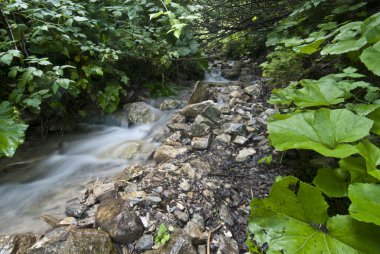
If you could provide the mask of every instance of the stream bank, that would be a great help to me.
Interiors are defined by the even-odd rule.
[[[151,155],[151,161],[129,166],[115,178],[108,181],[94,181],[87,184],[72,197],[65,207],[65,217],[46,216],[45,221],[49,223],[51,230],[43,236],[28,235],[17,235],[0,238],[0,246],[9,246],[0,248],[5,253],[147,253],[151,254],[164,253],[205,253],[208,247],[212,253],[247,253],[245,244],[247,220],[250,200],[255,197],[265,197],[276,176],[289,174],[289,167],[282,165],[270,166],[258,163],[259,159],[272,154],[276,158],[280,157],[270,146],[266,136],[266,122],[269,116],[276,112],[266,102],[268,91],[263,80],[255,78],[254,82],[233,81],[229,82],[221,82],[209,81],[197,83],[187,105],[171,116],[164,126],[166,130],[161,133],[163,142]],[[171,231],[170,241],[164,246],[158,247],[154,242],[158,229],[162,223]]]

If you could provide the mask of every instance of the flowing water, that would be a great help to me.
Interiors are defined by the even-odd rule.
[[[154,110],[160,117],[159,122],[127,128],[127,121],[121,114],[111,117],[107,117],[102,125],[85,125],[76,133],[65,135],[63,144],[60,137],[50,137],[45,144],[35,147],[30,147],[19,152],[16,158],[0,161],[0,234],[25,233],[29,232],[42,233],[47,229],[47,225],[41,221],[40,217],[45,214],[63,216],[66,201],[76,196],[76,192],[85,184],[90,181],[110,177],[121,171],[132,164],[145,161],[159,144],[155,137],[160,135],[168,116],[160,111]],[[50,149],[57,147],[60,142],[60,149]],[[45,150],[52,151],[47,155]]]

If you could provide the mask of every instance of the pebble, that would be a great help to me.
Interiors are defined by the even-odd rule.
[[[191,186],[190,185],[187,181],[184,181],[180,183],[179,186],[181,190],[186,191],[186,192],[190,190]]]
[[[187,222],[189,219],[189,217],[187,213],[179,211],[180,210],[176,210],[175,212],[174,210],[174,214],[177,219],[183,222]]]
[[[143,251],[148,250],[152,248],[154,244],[154,239],[152,235],[145,235],[138,239],[135,246],[136,250],[141,251]]]

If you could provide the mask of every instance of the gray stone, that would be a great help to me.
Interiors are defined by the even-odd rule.
[[[211,129],[209,125],[202,123],[194,122],[191,126],[189,134],[192,137],[201,137],[206,135],[210,133]]]
[[[181,190],[186,191],[186,192],[190,190],[191,186],[190,185],[187,181],[184,181],[180,183],[179,186]]]
[[[260,95],[260,88],[258,84],[254,84],[256,85],[252,85],[245,88],[244,91],[245,93],[251,96],[256,96]]]
[[[196,249],[193,245],[190,237],[180,230],[179,230],[172,235],[171,236],[170,241],[168,245],[165,249],[157,253],[181,254],[197,254],[197,250]]]
[[[224,204],[222,204],[219,210],[219,214],[221,219],[227,224],[225,225],[233,226],[234,224],[234,220],[232,216],[229,208]]]
[[[191,145],[193,149],[200,150],[207,150],[210,145],[212,138],[211,140],[211,135],[206,135],[208,136],[200,137],[194,137],[191,142]]]
[[[202,115],[199,115],[195,118],[194,123],[200,123],[205,124],[211,127],[211,128],[215,128],[217,126],[215,122],[212,121],[208,118]]]
[[[227,134],[223,134],[219,135],[214,139],[218,142],[220,142],[225,144],[229,144],[231,141],[231,136]]]
[[[0,253],[3,254],[25,254],[30,247],[37,241],[37,236],[33,235],[28,235],[17,234],[10,236],[6,236],[0,237]]]
[[[256,150],[253,148],[245,148],[241,150],[240,150],[238,154],[235,159],[238,162],[243,162],[247,160],[251,156],[255,154],[256,154]]]
[[[68,236],[69,229],[65,227],[59,227],[49,232],[42,238],[35,243],[32,247],[28,249],[27,254],[49,254],[62,253],[64,249],[65,245],[65,241],[67,238],[67,234]]]
[[[190,131],[190,125],[183,123],[173,123],[175,124],[170,124],[166,126],[173,132],[178,131],[183,131],[187,132]]]
[[[220,234],[216,237],[219,241],[219,248],[217,252],[217,254],[239,254],[239,249],[238,244],[235,240],[231,238],[227,238],[226,236]]]
[[[190,236],[192,240],[192,242],[196,244],[197,245],[201,243],[205,240],[203,236],[203,232],[200,226],[196,223],[192,221],[189,221],[186,225],[184,229],[184,232]]]
[[[73,217],[66,217],[65,219],[61,220],[59,224],[62,225],[66,226],[71,225],[77,225],[78,223],[77,219]]]
[[[70,203],[66,205],[65,212],[66,216],[70,217],[81,218],[83,217],[88,207],[86,205],[75,203]]]
[[[196,172],[194,168],[189,164],[191,163],[185,163],[185,165],[184,163],[180,169],[180,171],[187,175],[190,179],[194,179],[196,176]]]
[[[199,245],[198,248],[198,254],[207,254],[206,249],[207,249],[207,245]]]
[[[154,243],[154,239],[152,235],[144,235],[137,241],[135,246],[136,250],[141,251],[149,250],[153,247]]]
[[[124,108],[128,113],[128,121],[133,124],[151,123],[156,122],[159,118],[159,117],[155,109],[149,105],[143,102],[137,102],[129,104],[128,104],[124,106]]]
[[[105,232],[94,229],[74,229],[70,231],[64,247],[63,254],[79,254],[98,253],[107,254],[116,253],[112,243],[109,237]]]
[[[195,85],[191,95],[187,103],[189,105],[199,103],[205,100],[206,97],[208,92],[207,90],[208,84],[205,83],[201,81],[198,81]]]
[[[192,221],[195,223],[196,223],[200,226],[203,231],[205,227],[205,221],[203,217],[204,216],[202,216],[199,214],[194,214],[191,220]]]
[[[165,145],[160,147],[155,151],[154,156],[154,158],[157,163],[160,163],[166,161],[166,160],[176,158],[176,157],[184,154],[188,151],[187,148],[175,148],[171,146],[169,146]]]
[[[178,210],[177,210],[173,212],[175,213],[174,214],[177,219],[183,222],[185,222],[189,221],[189,217],[187,213],[182,212]]]
[[[245,126],[243,124],[237,123],[224,123],[221,129],[226,133],[233,134],[242,134],[245,130]]]
[[[221,111],[218,104],[213,103],[206,107],[201,111],[201,115],[202,115],[210,120],[215,123],[218,123],[220,120],[220,116],[222,112]]]
[[[142,236],[144,231],[144,227],[139,217],[135,213],[128,210],[128,203],[120,199],[110,199],[102,202],[99,206],[96,213],[95,219],[95,223],[97,227],[99,227],[108,233],[112,239],[114,241],[118,243],[123,244],[131,243],[136,240]]]
[[[166,99],[160,104],[159,108],[162,110],[171,110],[178,109],[180,107],[181,103],[180,101],[172,99]]]
[[[243,145],[246,143],[247,143],[248,139],[246,137],[242,136],[236,136],[233,142],[234,144]]]
[[[194,118],[198,115],[206,108],[210,106],[215,104],[213,101],[209,100],[210,101],[205,101],[200,103],[192,104],[185,107],[180,110],[179,113],[187,118]]]
[[[77,197],[79,201],[79,202],[84,203],[86,200],[89,194],[89,193],[88,189],[84,189],[80,191],[79,191],[77,195]]]

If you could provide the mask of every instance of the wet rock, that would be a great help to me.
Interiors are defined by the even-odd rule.
[[[128,121],[133,124],[139,124],[146,123],[144,124],[152,123],[158,120],[159,118],[153,107],[152,107],[147,104],[143,102],[136,102],[134,103],[128,104],[124,106],[124,108],[128,113]]]
[[[190,190],[191,186],[187,181],[184,181],[179,184],[180,189],[186,192]]]
[[[88,197],[89,193],[88,189],[82,189],[84,190],[79,191],[77,195],[77,197],[80,203],[84,203]]]
[[[51,228],[55,228],[59,225],[60,221],[60,219],[54,216],[48,215],[44,215],[40,217],[42,218],[41,219],[48,224]]]
[[[240,150],[238,154],[235,159],[238,162],[243,162],[247,160],[251,156],[255,154],[256,154],[256,150],[253,148],[245,148],[241,150]]]
[[[236,67],[235,67],[231,69],[222,69],[222,76],[227,79],[231,80],[235,80],[239,77],[240,73],[240,68]]]
[[[216,123],[211,120],[208,118],[202,115],[199,115],[195,118],[194,123],[200,123],[205,124],[212,128],[216,128]]]
[[[154,243],[154,239],[152,235],[144,235],[137,241],[135,246],[136,250],[141,251],[149,250],[153,247]]]
[[[200,226],[196,223],[192,221],[189,221],[186,225],[184,229],[184,232],[190,236],[194,244],[198,245],[204,241],[203,232]]]
[[[171,146],[169,146],[165,145],[160,147],[155,151],[154,156],[154,158],[157,163],[160,163],[166,161],[166,160],[176,158],[176,157],[184,154],[187,152],[187,148],[175,148]]]
[[[238,254],[239,252],[238,244],[235,240],[231,238],[227,238],[226,236],[220,234],[217,237],[219,243],[219,247],[217,253],[218,254]]]
[[[191,95],[188,101],[188,105],[199,103],[205,100],[206,97],[208,92],[207,89],[207,84],[204,83],[200,81],[198,81],[195,85],[195,86]]]
[[[204,230],[205,226],[205,221],[203,217],[204,216],[202,216],[199,214],[194,214],[191,220],[193,222],[199,225],[202,230]]]
[[[88,207],[85,205],[77,203],[70,203],[66,205],[65,212],[66,216],[71,217],[80,218],[84,217],[86,211]]]
[[[252,85],[245,88],[244,91],[245,93],[251,96],[256,96],[260,95],[261,90],[260,89],[259,85],[257,84],[253,85]]]
[[[144,227],[139,217],[135,213],[128,210],[128,206],[126,202],[120,199],[109,199],[111,200],[106,200],[100,204],[97,210],[95,218],[95,224],[109,234],[113,241],[123,244],[130,243],[138,239],[143,235]]]
[[[176,124],[171,124],[167,125],[169,129],[173,132],[178,131],[182,131],[186,132],[190,131],[190,125],[183,123],[174,123]]]
[[[220,120],[221,111],[219,108],[218,104],[213,103],[203,109],[200,113],[205,117],[215,123],[218,123]]]
[[[225,225],[233,226],[234,224],[234,220],[232,216],[229,208],[224,204],[222,204],[219,210],[219,214],[221,219],[227,224]]]
[[[206,135],[210,133],[211,129],[209,125],[202,123],[194,122],[191,126],[189,134],[192,137],[201,137]]]
[[[221,128],[225,133],[232,134],[242,134],[245,130],[245,126],[243,124],[237,123],[225,123],[227,124],[223,124],[222,128]]]
[[[184,123],[186,122],[186,118],[183,116],[179,114],[173,114],[170,119],[169,118],[168,124],[180,123]]]
[[[214,139],[218,142],[220,142],[225,144],[229,144],[231,141],[231,136],[227,134],[223,134],[219,135]]]
[[[179,113],[187,118],[194,118],[198,115],[206,108],[210,106],[215,104],[213,101],[209,100],[210,101],[205,101],[200,103],[192,104],[185,107],[180,110]]]
[[[171,99],[166,99],[160,104],[159,108],[162,110],[173,110],[179,108],[181,104],[181,102],[177,100]]]
[[[174,213],[175,217],[179,220],[186,223],[189,219],[189,218],[188,214],[177,210]]]
[[[180,230],[171,235],[170,241],[167,247],[159,253],[181,254],[197,254],[197,250],[196,249],[193,245],[190,237],[183,232],[183,231]]]
[[[241,93],[238,91],[234,91],[230,93],[229,96],[229,97],[234,98],[238,98],[242,97],[242,93]]]
[[[59,224],[64,226],[73,225],[77,225],[78,223],[77,219],[73,217],[66,217],[65,219],[61,220]]]
[[[248,139],[246,137],[242,136],[236,136],[233,142],[234,144],[243,145],[246,143],[247,143]]]
[[[16,234],[16,235],[0,237],[0,253],[3,254],[23,254],[27,253],[27,249],[29,249],[37,240],[37,236],[33,235],[28,235]]]
[[[94,229],[74,229],[70,231],[70,232],[64,247],[63,254],[83,254],[94,253],[111,254],[117,253],[113,246],[113,245],[109,237],[105,232]]]
[[[206,135],[208,136],[200,137],[196,137],[192,139],[191,144],[192,148],[198,150],[207,150],[210,145],[212,138],[211,140],[211,135]]]
[[[62,253],[64,249],[65,244],[65,240],[66,240],[70,229],[68,228],[63,227],[59,227],[49,232],[42,238],[35,243],[32,247],[28,249],[27,254],[47,254]]]

